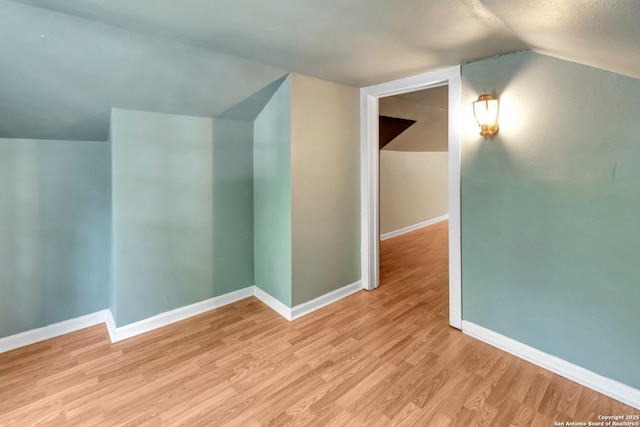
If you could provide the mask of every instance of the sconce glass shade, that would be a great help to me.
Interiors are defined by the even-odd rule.
[[[479,96],[477,101],[473,102],[473,108],[475,117],[478,124],[481,128],[480,135],[485,138],[495,135],[498,131],[498,121],[499,101],[488,94],[484,93]]]

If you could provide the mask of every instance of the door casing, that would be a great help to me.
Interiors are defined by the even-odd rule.
[[[460,329],[462,325],[461,251],[460,176],[461,162],[461,68],[460,65],[367,87],[360,88],[361,108],[361,267],[363,289],[372,290],[379,286],[379,185],[378,104],[379,98],[448,85],[448,187],[449,229],[449,322],[451,326]]]

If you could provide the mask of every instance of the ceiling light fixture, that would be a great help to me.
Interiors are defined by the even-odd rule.
[[[485,139],[494,135],[498,132],[498,119],[499,103],[497,99],[486,93],[482,93],[473,104],[473,109],[476,120],[481,129],[480,134]]]

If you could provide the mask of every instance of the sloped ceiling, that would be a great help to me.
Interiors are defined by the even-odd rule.
[[[382,98],[379,101],[379,113],[383,115],[416,121],[413,125],[398,135],[381,149],[387,151],[436,152],[448,152],[448,86],[438,87],[405,94]]]
[[[399,135],[414,124],[417,122],[414,120],[406,119],[381,115],[379,117],[379,149],[383,149],[386,145],[395,139]]]
[[[630,76],[640,79],[640,1],[633,0],[481,0],[487,11],[509,27],[512,34],[538,52]]]
[[[364,86],[495,55],[528,49],[640,78],[640,1],[636,0],[401,0],[303,0],[0,0],[0,137],[56,139],[106,139],[111,107],[251,120],[269,98],[279,78],[291,71],[356,86]]]
[[[393,2],[388,0],[270,0],[18,0],[25,3],[140,32],[148,33],[332,81],[358,86],[364,86],[464,62],[523,49],[534,49],[545,53],[640,78],[640,2],[636,0],[459,0],[406,0]]]
[[[85,140],[107,140],[111,108],[120,108],[209,117],[220,117],[243,120],[253,120],[276,89],[286,71],[190,45],[45,10],[8,1],[0,1],[0,124],[0,137],[17,138]]]

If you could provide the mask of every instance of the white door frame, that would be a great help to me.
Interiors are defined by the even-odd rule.
[[[448,84],[448,139],[448,171],[449,237],[449,324],[461,330],[462,322],[461,260],[460,188],[461,120],[461,69],[459,65],[453,67],[393,81],[360,89],[361,107],[361,264],[363,289],[372,290],[379,286],[379,157],[378,98],[441,86]]]

